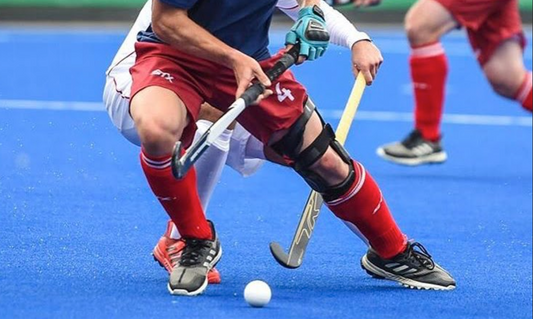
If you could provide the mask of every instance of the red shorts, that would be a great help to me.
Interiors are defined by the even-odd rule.
[[[524,48],[526,44],[525,36],[523,31],[518,2],[517,0],[436,0],[449,10],[456,20],[467,29],[471,45],[475,52],[479,62],[483,65],[488,62],[498,47],[505,41],[515,38],[521,45]]]
[[[133,79],[131,99],[139,92],[145,88],[152,86],[163,87],[176,93],[184,103],[192,120],[183,133],[182,141],[186,146],[190,145],[196,129],[195,123],[198,119],[201,103],[206,102],[219,109],[224,111],[234,102],[237,85],[234,73],[230,68],[186,54],[165,44],[145,43],[136,43],[136,49],[137,59],[135,64],[130,70]],[[274,95],[264,100],[258,105],[252,105],[239,116],[238,121],[252,134],[264,143],[268,143],[273,133],[290,128],[303,112],[303,106],[308,97],[306,90],[295,78],[291,71],[286,71],[277,81],[273,82]],[[259,63],[265,69],[270,69],[281,56],[281,52],[275,56]]]

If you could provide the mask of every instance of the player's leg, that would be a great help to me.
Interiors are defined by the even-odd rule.
[[[532,111],[532,73],[526,69],[523,60],[523,51],[521,45],[515,40],[508,40],[501,44],[487,63],[483,67],[484,73],[491,84],[495,92],[502,96],[519,102],[524,108],[530,112]]]
[[[103,100],[109,115],[114,125],[128,141],[140,147],[141,143],[136,127],[129,110],[131,86],[132,78],[126,68],[115,68],[116,72],[110,73],[105,85]],[[219,140],[204,155],[196,165],[198,189],[200,200],[205,211],[210,199],[228,156],[229,142],[227,136],[231,136],[231,130],[227,130]],[[154,259],[170,273],[172,270],[173,264],[171,256],[178,254],[183,250],[184,245],[180,235],[172,221],[168,221],[165,232],[159,239],[152,252]],[[201,136],[214,119],[213,111],[221,112],[208,105],[203,105],[200,119],[197,124],[198,128],[194,138]],[[209,273],[208,279],[210,284],[216,284],[221,282],[220,272],[214,267]]]
[[[262,140],[279,155],[286,159],[288,164],[316,191],[322,195],[327,205],[336,216],[352,226],[362,235],[373,249],[367,254],[372,256],[373,265],[380,270],[379,275],[418,287],[441,289],[451,289],[455,287],[455,281],[441,267],[436,267],[430,257],[422,252],[417,252],[414,248],[419,246],[407,242],[406,237],[396,224],[377,184],[361,163],[352,159],[341,144],[337,142],[332,128],[322,120],[313,104],[307,97],[305,90],[292,76],[290,72],[286,72],[280,79],[278,85],[284,90],[286,97],[280,96],[268,99],[241,115],[240,120],[247,129]],[[385,268],[381,269],[384,264],[398,263],[397,270]],[[263,67],[269,67],[267,62]]]
[[[304,128],[297,124],[290,129],[281,139],[271,146],[281,154],[293,160],[293,167],[307,182],[315,190],[321,194],[330,210],[368,243],[372,247],[363,258],[363,267],[375,275],[397,281],[409,287],[432,289],[455,289],[455,281],[444,269],[437,267],[421,245],[406,242],[406,237],[395,222],[378,185],[362,164],[352,159],[341,145],[335,140],[333,131],[329,125],[325,125],[315,111],[310,117]],[[396,264],[393,269],[386,265]],[[415,250],[416,246],[422,249],[419,251]]]
[[[451,13],[441,2],[433,0],[420,0],[410,9],[405,19],[405,27],[411,48],[410,67],[415,99],[415,130],[405,139],[401,142],[397,142],[378,148],[378,155],[393,162],[408,165],[418,165],[426,163],[441,163],[445,161],[447,156],[440,144],[441,134],[440,129],[445,97],[445,85],[448,73],[448,64],[444,49],[440,41],[442,36],[458,26],[458,25]]]
[[[203,155],[195,164],[195,168],[197,176],[197,188],[200,201],[204,212],[206,212],[213,193],[218,183],[228,156],[232,130],[227,129],[221,136]],[[172,220],[168,220],[165,233],[161,236],[153,250],[153,258],[171,274],[173,267],[172,256],[180,253],[185,246],[183,242],[182,237]],[[196,121],[197,128],[195,135],[194,140],[198,139],[212,124],[208,119]],[[219,272],[216,268],[212,268],[208,274],[208,280],[209,284],[217,284],[221,283],[221,276]]]
[[[132,99],[130,111],[135,122],[141,142],[141,163],[146,176],[152,189],[174,222],[181,230],[182,237],[211,238],[211,232],[209,226],[203,219],[203,211],[196,191],[189,191],[196,188],[196,172],[193,170],[191,175],[180,181],[176,181],[170,176],[170,156],[176,140],[180,140],[189,121],[185,105],[175,93],[165,88],[154,86],[150,86],[138,92]],[[197,224],[201,226],[192,226]]]
[[[131,116],[129,108],[131,85],[131,76],[129,72],[126,74],[111,74],[107,81],[105,86],[103,100],[109,115],[114,125],[129,142],[141,147],[141,142],[134,121]],[[227,129],[212,147],[207,150],[203,157],[199,160],[195,166],[197,172],[198,188],[198,192],[205,212],[206,211],[210,201],[212,194],[222,172],[224,165],[227,161],[231,143],[233,140],[233,127]],[[197,123],[197,128],[194,139],[198,138],[221,116],[221,112],[208,104],[204,103],[201,107],[201,111]],[[171,231],[172,235],[171,238],[178,239],[180,238],[178,231]],[[248,141],[248,138],[244,138],[244,144]],[[234,150],[235,153],[242,150]],[[243,141],[240,140],[236,142],[242,143]]]
[[[228,157],[230,146],[230,142],[233,132],[233,127],[225,130],[219,138],[203,155],[194,165],[197,175],[197,185],[198,193],[204,212],[207,212],[211,197],[219,181],[224,167]],[[153,252],[154,258],[171,273],[172,268],[171,254],[167,251],[179,253],[185,246],[180,238],[182,237],[177,228],[172,221],[169,220],[166,231],[159,240]],[[221,115],[220,111],[205,103],[201,107],[199,118],[201,119],[196,122],[197,129],[195,133],[194,141],[200,138]],[[216,268],[212,268],[208,274],[208,284],[217,284],[221,283],[221,277],[219,272]],[[177,243],[169,246],[170,243]]]
[[[216,264],[221,257],[222,251],[213,225],[206,220],[197,191],[196,171],[193,167],[182,180],[176,180],[171,173],[171,155],[176,141],[180,140],[185,145],[190,145],[194,134],[194,121],[197,117],[203,99],[196,88],[181,79],[190,77],[174,60],[174,56],[181,54],[169,47],[150,43],[137,43],[136,48],[138,57],[135,66],[130,69],[133,77],[132,96],[130,112],[135,122],[141,142],[141,165],[151,189],[183,237],[185,246],[182,252],[173,258],[173,267],[168,286],[172,294],[196,295],[204,291],[208,283],[207,274]],[[166,70],[154,74],[153,70]]]
[[[263,144],[254,137],[241,126],[237,125],[223,132],[220,139],[205,152],[195,165],[197,175],[198,193],[205,212],[225,164],[229,166],[244,176],[249,176],[258,170],[264,162]],[[129,111],[131,84],[132,80],[127,67],[115,68],[116,72],[110,73],[105,85],[103,97],[104,104],[112,122],[119,132],[130,142],[135,145],[140,146],[141,144],[137,129]],[[154,259],[171,274],[172,264],[171,256],[182,251],[185,246],[178,231],[170,219],[166,226],[164,234],[159,239],[152,252]],[[222,113],[204,102],[201,109],[195,135],[195,139],[199,138]],[[216,284],[221,282],[221,276],[217,269],[213,267],[208,276],[209,284]]]
[[[142,145],[141,158],[141,165],[152,190],[178,229],[184,240],[185,246],[179,255],[170,257],[173,261],[172,272],[169,283],[169,290],[175,294],[195,295],[203,291],[208,284],[207,273],[214,267],[221,255],[221,249],[215,234],[214,228],[206,221],[196,188],[196,173],[193,168],[182,180],[175,180],[170,169],[171,154],[176,140],[182,139],[183,132],[188,125],[188,113],[185,105],[175,93],[165,88],[152,86],[145,88],[134,96],[131,103],[131,114],[135,121]],[[200,259],[198,252],[203,252]]]
[[[502,4],[499,9],[492,14],[485,24],[481,26],[479,30],[469,32],[470,40],[475,51],[479,52],[478,59],[483,68],[485,74],[495,91],[502,96],[519,102],[524,108],[530,112],[532,111],[532,79],[531,72],[526,69],[523,60],[523,50],[525,46],[525,37],[523,33],[521,21],[517,1],[512,0]]]

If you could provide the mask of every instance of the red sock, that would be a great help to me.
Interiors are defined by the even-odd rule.
[[[157,157],[151,157],[141,150],[141,164],[149,184],[152,190],[176,226],[182,237],[187,238],[208,239],[212,238],[211,229],[205,218],[204,213],[198,195],[196,187],[196,173],[193,167],[182,180],[177,180],[173,177],[170,164],[171,160],[171,156]]]
[[[445,85],[448,73],[448,62],[443,48],[441,43],[437,42],[429,45],[413,48],[410,60],[411,74],[413,83],[415,99],[415,126],[422,134],[423,138],[433,141],[439,140],[441,136],[440,127],[444,105],[445,89]]]
[[[389,259],[403,252],[406,247],[406,237],[401,231],[393,218],[378,186],[371,176],[362,165],[354,161],[354,165],[356,172],[356,179],[353,186],[346,194],[335,200],[328,202],[327,205],[335,215],[346,222],[351,223],[356,229],[379,255],[385,259]]]
[[[529,72],[524,80],[515,97],[515,101],[516,100],[522,104],[523,108],[531,112],[533,111],[532,108],[532,87],[533,83],[532,74],[533,73]]]

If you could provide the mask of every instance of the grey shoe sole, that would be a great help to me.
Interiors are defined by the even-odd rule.
[[[170,283],[166,285],[168,290],[172,295],[189,296],[196,296],[202,294],[206,289],[208,285],[208,276],[206,275],[205,279],[201,287],[194,291],[189,291],[182,289],[174,289],[170,287]],[[219,252],[212,262],[211,261],[211,266],[208,270],[207,273],[213,268],[217,265],[222,256],[222,247],[220,247]]]
[[[429,290],[448,291],[453,290],[457,287],[454,285],[446,286],[442,286],[421,282],[400,276],[389,273],[376,266],[369,261],[366,254],[361,258],[361,265],[366,271],[379,278],[397,282],[401,285],[407,288],[414,289],[423,290]]]
[[[445,163],[448,157],[447,152],[443,151],[431,154],[430,155],[416,158],[402,158],[396,157],[389,155],[385,152],[384,148],[381,147],[377,149],[377,155],[386,160],[393,163],[408,166],[417,166],[427,164],[440,164]]]

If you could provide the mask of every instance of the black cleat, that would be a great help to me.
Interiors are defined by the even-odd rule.
[[[418,130],[414,130],[408,137],[401,142],[397,142],[380,147],[377,151],[377,154],[384,159],[394,163],[411,166],[416,166],[424,164],[437,164],[444,163],[447,159],[447,154],[443,149],[440,140],[436,142],[432,142],[423,138],[422,134]]]
[[[198,295],[204,292],[208,284],[208,273],[218,262],[222,255],[222,249],[215,231],[213,224],[209,222],[212,229],[213,238],[209,240],[194,239],[190,238],[185,240],[185,246],[171,273],[168,285],[169,292],[174,295],[180,295],[193,296]]]
[[[361,260],[361,267],[365,270],[373,277],[379,279],[385,279],[398,282],[405,287],[415,289],[438,290],[452,290],[456,288],[456,282],[449,273],[433,261],[431,256],[420,243],[410,242],[405,252],[389,260],[381,258],[375,251],[371,249],[365,254]]]

